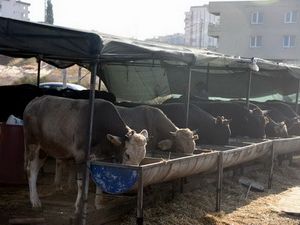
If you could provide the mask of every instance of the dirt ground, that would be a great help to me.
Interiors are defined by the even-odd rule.
[[[144,225],[256,225],[300,225],[300,217],[293,216],[278,212],[278,204],[282,198],[294,187],[300,186],[300,158],[296,158],[292,166],[290,166],[285,163],[280,167],[276,165],[274,169],[273,184],[272,189],[261,192],[250,191],[246,200],[247,187],[241,185],[238,181],[240,175],[233,176],[229,172],[225,177],[223,185],[222,211],[219,213],[215,213],[215,195],[216,189],[213,177],[206,177],[197,181],[201,182],[200,188],[193,191],[186,191],[182,194],[177,192],[174,199],[171,198],[171,186],[169,182],[164,189],[159,185],[153,185],[153,188],[145,188]],[[0,225],[4,225],[8,224],[8,219],[16,217],[41,217],[46,219],[48,225],[68,225],[73,212],[73,206],[76,196],[76,191],[71,192],[67,191],[63,192],[55,193],[52,184],[53,178],[40,176],[38,186],[43,208],[34,211],[30,206],[28,196],[28,186],[24,185],[12,187],[0,186]],[[247,177],[267,187],[268,171],[262,166],[257,167],[257,169],[246,170],[243,176]],[[135,224],[135,209],[133,209],[120,219],[112,224],[131,225]],[[135,206],[135,199],[132,205],[118,207],[118,212],[125,211],[123,208]],[[91,191],[90,198],[90,209],[93,202],[94,192]],[[188,178],[186,186],[193,181],[194,183],[196,178]]]
[[[288,215],[278,211],[278,204],[282,197],[294,187],[300,186],[300,160],[298,157],[294,162],[292,166],[288,166],[286,162],[282,167],[276,166],[274,172],[272,189],[267,189],[263,192],[250,191],[246,200],[247,188],[238,183],[239,175],[233,178],[230,176],[224,179],[223,189],[222,210],[220,213],[215,213],[215,184],[210,184],[204,181],[200,189],[190,192],[182,194],[177,194],[175,198],[167,202],[163,201],[159,201],[149,206],[145,205],[144,216],[144,224],[149,225],[230,225],[300,225],[300,217]],[[243,176],[250,178],[255,181],[260,183],[267,187],[267,173],[263,167],[255,171],[246,172]],[[133,213],[122,218],[120,224],[124,225],[135,224],[135,212],[131,212]]]

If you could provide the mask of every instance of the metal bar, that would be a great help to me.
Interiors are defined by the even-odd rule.
[[[298,102],[299,98],[300,84],[300,80],[298,80],[298,83],[296,95],[295,108],[296,113],[298,113]]]
[[[268,183],[268,189],[271,189],[272,185],[273,174],[274,166],[275,153],[274,148],[272,143],[270,150],[271,155],[270,159],[271,158],[269,174]]]
[[[188,127],[189,117],[189,111],[190,101],[190,97],[191,85],[192,71],[190,67],[189,66],[189,70],[188,85],[187,93],[186,108],[186,127]]]
[[[250,97],[251,93],[252,76],[252,70],[249,71],[248,82],[247,92],[246,101],[246,105],[249,110]]]
[[[139,177],[138,181],[138,185],[137,202],[137,213],[136,224],[139,225],[143,225],[143,170],[142,168],[138,170]]]
[[[90,85],[89,107],[89,122],[88,139],[88,143],[87,150],[85,153],[85,164],[86,164],[83,170],[83,180],[82,193],[82,197],[80,201],[79,216],[79,224],[82,225],[86,225],[86,221],[88,201],[89,178],[89,171],[90,165],[89,156],[91,151],[92,139],[93,120],[94,114],[95,89],[95,84],[97,67],[97,63],[95,62],[92,66],[92,70],[91,74]]]
[[[37,59],[38,67],[37,81],[37,85],[39,88],[40,82],[40,74],[41,66],[41,62],[40,58]]]
[[[206,92],[209,97],[208,87],[209,85],[209,81],[210,69],[210,65],[208,62],[207,66],[206,81]]]
[[[223,181],[223,152],[221,151],[219,152],[218,153],[218,177],[217,184],[216,205],[216,212],[220,212],[221,206],[222,191]]]

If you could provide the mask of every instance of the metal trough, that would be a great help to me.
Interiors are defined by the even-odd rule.
[[[275,153],[276,154],[280,155],[282,154],[286,154],[294,152],[299,152],[300,150],[300,137],[298,136],[289,138],[274,139],[273,142],[273,146]]]
[[[214,151],[203,153],[202,151],[196,150],[194,155],[188,156],[174,157],[174,155],[169,155],[170,159],[167,158],[165,153],[151,153],[157,158],[146,158],[140,166],[126,166],[117,164],[98,162],[91,162],[92,167],[102,167],[97,171],[102,172],[104,166],[106,172],[110,171],[114,176],[118,176],[117,168],[122,168],[122,170],[135,171],[142,171],[143,186],[164,182],[197,174],[203,172],[216,171],[218,167],[218,157],[219,151]],[[240,164],[259,158],[269,152],[272,146],[272,140],[265,140],[262,142],[252,143],[234,142],[230,143],[230,146],[224,146],[225,150],[223,152],[223,164],[224,168]],[[123,183],[115,182],[111,182],[112,185],[124,186],[125,179]],[[105,184],[105,180],[98,182],[104,190],[106,189]],[[128,185],[128,190],[137,188],[137,182],[130,187]],[[100,179],[101,175],[96,173],[92,175]],[[115,177],[114,179],[120,181],[121,179]],[[119,188],[110,188],[113,189],[119,190]],[[129,175],[130,178],[135,175]],[[123,187],[122,191],[126,191]],[[240,147],[236,147],[237,144]],[[127,173],[133,173],[132,171]],[[113,193],[110,190],[109,193]]]

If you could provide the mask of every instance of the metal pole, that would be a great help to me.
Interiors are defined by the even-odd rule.
[[[80,84],[81,84],[81,77],[82,67],[79,67],[78,70],[78,78],[77,83]]]
[[[270,169],[269,174],[268,185],[268,189],[271,189],[272,185],[273,174],[274,166],[275,153],[274,150],[273,143],[272,143],[270,151],[271,155]]]
[[[246,101],[246,105],[249,110],[249,105],[250,101],[249,103],[251,91],[252,76],[252,70],[249,71],[248,82],[247,92]]]
[[[39,57],[37,60],[38,66],[38,70],[37,81],[37,85],[39,88],[40,82],[40,75],[41,65],[41,61]]]
[[[79,224],[82,225],[86,225],[86,221],[88,201],[89,178],[89,171],[90,165],[89,156],[91,151],[92,139],[93,119],[94,115],[94,111],[95,89],[95,84],[97,68],[97,63],[92,64],[92,70],[91,74],[90,85],[89,107],[89,118],[88,143],[87,150],[85,153],[85,166],[83,170],[83,180],[82,193],[82,197],[80,202],[79,215]]]
[[[62,69],[61,72],[63,80],[63,88],[66,88],[67,86],[67,69]]]
[[[101,83],[103,79],[103,76],[102,71],[99,75],[99,81],[98,86],[98,90],[101,91]]]
[[[190,101],[190,97],[191,85],[192,71],[190,67],[189,66],[189,70],[188,85],[187,93],[186,108],[186,127],[188,127],[189,117],[189,111]]]
[[[139,175],[138,184],[137,203],[137,213],[136,224],[139,225],[143,225],[143,170],[141,167],[138,171]]]
[[[300,84],[300,80],[298,80],[298,85],[296,94],[295,109],[296,113],[298,113],[298,102],[299,98]]]
[[[223,153],[224,152],[220,151],[218,153],[218,176],[217,185],[216,206],[216,212],[220,212],[221,206],[222,191],[223,177]]]
[[[206,82],[206,90],[208,97],[209,95],[209,91],[208,93],[209,89],[208,91],[209,80],[210,70],[210,65],[208,62],[207,67]]]

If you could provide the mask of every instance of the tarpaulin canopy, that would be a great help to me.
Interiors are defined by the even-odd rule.
[[[56,66],[60,68],[64,68],[72,65],[76,63],[79,64],[83,64],[88,63],[94,60],[98,57],[103,46],[101,38],[97,35],[90,32],[86,32],[48,25],[28,22],[11,19],[0,17],[0,54],[7,55],[13,57],[23,57],[21,58],[35,57],[39,58],[48,63]]]
[[[192,92],[197,90],[199,83],[205,83],[210,96],[228,97],[232,98],[236,97],[240,98],[245,96],[249,73],[252,63],[251,59],[226,55],[206,50],[140,41],[127,38],[118,37],[93,31],[89,32],[49,25],[21,21],[0,17],[0,54],[16,57],[36,57],[50,64],[63,68],[76,64],[87,67],[93,62],[98,62],[99,66],[98,76],[102,72],[107,87],[121,99],[125,99],[137,101],[146,101],[170,94],[182,94],[186,92],[189,74],[192,69]],[[295,93],[297,86],[296,79],[300,79],[300,67],[259,59],[254,59],[260,71],[253,71],[253,78],[251,90],[251,96],[256,97],[275,93],[286,94]]]

